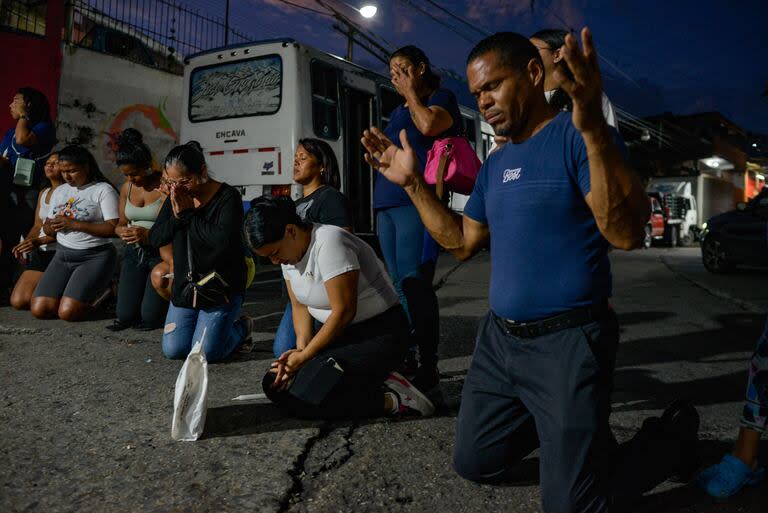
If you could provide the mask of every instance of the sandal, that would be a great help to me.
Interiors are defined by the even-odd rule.
[[[699,475],[696,481],[698,485],[714,498],[723,499],[733,496],[745,486],[758,484],[765,476],[766,471],[764,467],[759,467],[752,469],[741,460],[729,453],[724,456],[721,462],[706,469]]]

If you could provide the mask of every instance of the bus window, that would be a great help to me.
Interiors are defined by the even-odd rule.
[[[395,91],[387,87],[380,87],[381,107],[381,127],[382,129],[388,125],[390,120],[390,115],[395,108],[404,102],[401,96]]]
[[[267,55],[251,59],[200,67],[192,71],[190,79],[190,95],[188,115],[191,123],[242,117],[275,114],[281,106],[282,60],[279,55]]]
[[[339,138],[339,113],[338,90],[338,77],[337,70],[319,61],[311,61],[312,112],[314,133],[319,137],[335,140]]]
[[[464,123],[464,131],[465,135],[469,141],[473,149],[476,150],[477,145],[476,134],[475,123],[473,118],[468,116],[462,116]]]

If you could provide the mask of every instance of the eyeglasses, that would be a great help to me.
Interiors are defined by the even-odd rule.
[[[174,187],[188,187],[194,183],[194,179],[190,178],[183,179],[179,180],[170,180],[165,177],[161,177],[161,184],[169,188]]]

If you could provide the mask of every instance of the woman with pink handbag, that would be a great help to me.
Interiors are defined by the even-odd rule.
[[[437,246],[427,233],[414,206],[403,190],[377,174],[375,178],[373,206],[377,213],[377,231],[384,259],[391,277],[411,323],[412,340],[418,345],[420,365],[415,377],[416,386],[425,392],[436,387],[440,381],[437,366],[437,347],[439,339],[439,315],[437,299],[432,284],[437,256]],[[399,144],[399,132],[404,129],[417,154],[422,172],[427,162],[427,153],[437,138],[462,135],[462,119],[454,93],[440,87],[440,79],[431,69],[429,60],[422,50],[414,46],[406,46],[393,53],[389,61],[391,82],[404,101],[389,115],[389,122],[384,132],[395,144]]]

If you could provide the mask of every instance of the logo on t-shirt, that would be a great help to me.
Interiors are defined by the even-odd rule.
[[[503,183],[506,183],[510,181],[514,181],[519,179],[521,175],[522,168],[518,168],[514,169],[505,169],[503,175]]]

